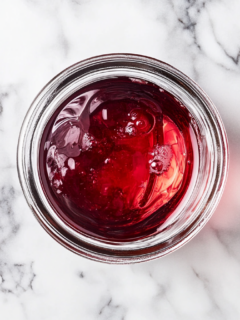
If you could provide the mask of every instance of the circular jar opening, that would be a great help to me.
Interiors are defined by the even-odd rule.
[[[176,69],[160,61],[146,57],[127,54],[113,54],[92,58],[76,64],[65,70],[48,83],[33,102],[25,119],[20,135],[18,149],[18,171],[23,190],[27,200],[35,215],[46,231],[67,248],[90,259],[112,263],[123,263],[144,261],[165,255],[180,247],[196,234],[208,220],[217,204],[222,193],[227,173],[228,151],[225,130],[215,107],[206,95],[193,81]]]

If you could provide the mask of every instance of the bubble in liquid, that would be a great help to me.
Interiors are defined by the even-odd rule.
[[[52,180],[54,175],[57,171],[58,170],[62,171],[61,170],[64,166],[65,161],[67,158],[67,156],[58,152],[55,145],[52,145],[49,149],[47,155],[47,171],[50,182]]]
[[[73,158],[69,158],[68,161],[68,165],[71,170],[74,170],[75,168],[75,160]]]
[[[85,152],[85,150],[88,150],[92,147],[94,138],[88,133],[86,133],[83,135],[82,142],[82,148]]]
[[[106,158],[108,159],[105,159],[104,163],[106,164],[110,163],[111,159],[110,161],[110,158]]]
[[[154,174],[158,175],[162,174],[165,171],[167,171],[170,165],[172,157],[173,156],[171,146],[167,145],[161,146],[157,145],[154,150],[154,157],[150,162],[150,173],[156,173]]]
[[[125,128],[125,133],[128,133],[130,135],[135,135],[136,133],[136,128],[135,128],[133,123],[131,122],[129,122]]]

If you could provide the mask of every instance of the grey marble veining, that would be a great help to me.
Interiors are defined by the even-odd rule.
[[[150,319],[191,320],[240,319],[240,291],[240,124],[240,1],[236,0],[113,0],[13,0],[0,2],[0,216],[0,320],[63,320],[67,319],[102,320],[141,320]],[[222,199],[214,215],[204,229],[186,246],[167,257],[143,264],[122,266],[106,265],[86,260],[67,251],[49,237],[34,218],[24,199],[18,180],[16,166],[16,152],[19,130],[30,103],[43,86],[56,74],[68,66],[87,57],[112,52],[127,52],[148,55],[167,62],[178,68],[198,82],[215,103],[222,117],[228,134],[231,157],[228,182]]]

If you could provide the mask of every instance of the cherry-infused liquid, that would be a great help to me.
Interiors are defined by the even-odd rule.
[[[49,121],[43,133],[39,155],[40,175],[44,192],[58,215],[69,225],[80,232],[96,237],[119,241],[127,241],[145,237],[152,233],[169,218],[183,198],[187,190],[191,179],[193,167],[193,149],[190,131],[191,117],[185,107],[169,93],[155,85],[141,80],[121,77],[97,82],[85,87],[66,100],[58,109]]]

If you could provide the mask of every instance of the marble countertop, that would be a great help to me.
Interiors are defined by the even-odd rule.
[[[148,319],[185,320],[240,319],[240,162],[240,0],[234,0],[100,0],[11,0],[0,3],[0,164],[0,320],[80,320],[143,320]],[[41,227],[28,207],[18,181],[16,165],[16,149],[20,126],[31,102],[43,86],[56,74],[73,63],[91,56],[113,52],[127,52],[147,55],[170,63],[198,82],[215,103],[223,119],[228,135],[231,158],[228,182],[222,199],[215,213],[209,222],[195,238],[181,249],[166,257],[146,263],[121,266],[100,264],[80,257],[59,246]]]

